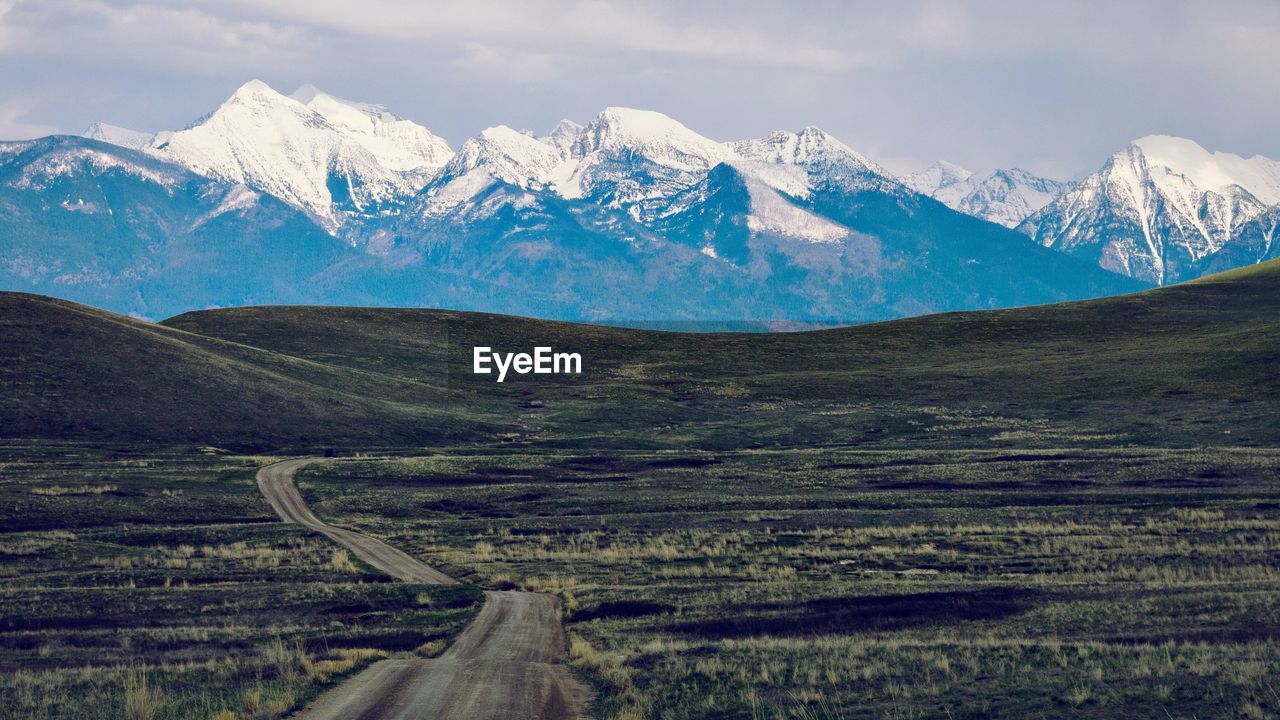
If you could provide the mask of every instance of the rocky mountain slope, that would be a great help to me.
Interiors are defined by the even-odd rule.
[[[247,303],[313,302],[332,296],[314,280],[316,274],[359,256],[349,246],[324,232],[304,214],[277,199],[242,186],[216,182],[144,153],[83,138],[57,136],[28,142],[0,145],[0,287],[51,294],[146,317],[160,317],[183,309]]]
[[[1280,162],[1260,156],[1245,158],[1228,153],[1208,151],[1188,139],[1152,135],[1133,141],[1075,188],[1024,221],[1018,228],[1042,245],[1098,263],[1102,267],[1154,284],[1165,284],[1196,277],[1209,268],[1220,268],[1242,261],[1254,262],[1268,256],[1267,221],[1249,225],[1280,202]]]
[[[225,103],[184,130],[157,135],[144,149],[207,177],[244,185],[272,195],[313,215],[321,225],[332,232],[353,218],[373,217],[395,210],[398,202],[414,195],[453,154],[448,144],[425,128],[394,115],[381,106],[343,100],[306,85],[288,97],[257,81],[252,81],[239,88]],[[140,138],[117,131],[110,132],[102,139],[123,138],[135,146]]]
[[[1048,179],[1018,168],[997,170],[984,176],[979,176],[959,166],[940,160],[928,168],[905,178],[904,183],[918,192],[935,198],[952,208],[973,216],[1011,228],[1016,226],[1029,216],[1074,187],[1073,182]]]

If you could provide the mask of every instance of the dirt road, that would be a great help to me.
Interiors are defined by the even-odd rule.
[[[312,457],[275,463],[261,468],[257,474],[258,485],[272,506],[285,522],[297,523],[324,534],[334,541],[347,547],[359,558],[388,574],[408,582],[436,584],[455,584],[455,580],[381,541],[353,531],[328,525],[319,520],[306,505],[293,482],[293,475],[300,468],[318,460]]]
[[[383,660],[320,696],[295,716],[301,720],[558,720],[578,717],[587,700],[587,690],[570,675],[562,663],[565,651],[558,599],[551,595],[511,591],[486,593],[486,602],[480,613],[443,655],[436,659],[398,658]],[[318,458],[283,461],[260,469],[256,478],[263,493],[284,521],[298,523],[318,531],[352,550],[360,558],[387,573],[410,582],[455,583],[453,579],[382,542],[359,533],[322,523],[306,506],[292,480],[295,471]]]

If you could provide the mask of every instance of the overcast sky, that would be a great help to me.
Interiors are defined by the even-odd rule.
[[[565,116],[584,122],[606,105],[656,109],[719,141],[759,136],[773,129],[818,125],[894,170],[904,171],[942,157],[977,170],[1016,166],[1059,177],[1086,175],[1130,139],[1155,132],[1187,136],[1212,149],[1280,158],[1280,3],[1266,0],[1079,2],[769,2],[645,3],[621,1],[469,0],[457,2],[195,0],[185,3],[100,0],[0,0],[0,139],[17,139],[58,132],[78,132],[95,120],[146,130],[178,128],[214,108],[242,82],[256,77],[287,93],[306,81],[348,99],[379,102],[457,144],[496,123],[543,131]]]

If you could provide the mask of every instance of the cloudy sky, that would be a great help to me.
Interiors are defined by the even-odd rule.
[[[817,125],[900,172],[941,157],[979,170],[1015,165],[1061,178],[1089,173],[1129,139],[1154,132],[1191,137],[1212,150],[1280,156],[1280,4],[1269,0],[1078,2],[703,2],[488,0],[425,3],[382,0],[193,0],[183,3],[100,0],[0,0],[0,140],[79,130],[96,120],[147,130],[178,128],[214,108],[242,82],[256,77],[287,93],[306,81],[349,99],[378,102],[431,128],[455,145],[490,124],[547,130],[562,116],[584,121],[609,104],[659,110],[720,141],[761,135],[772,129]]]

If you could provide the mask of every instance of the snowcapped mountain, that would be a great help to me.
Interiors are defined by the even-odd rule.
[[[523,188],[550,186],[555,182],[565,159],[557,148],[551,144],[506,126],[496,126],[485,130],[478,136],[467,140],[434,180],[433,185],[446,184],[474,170],[480,169],[494,178]]]
[[[954,209],[1011,228],[1016,226],[1029,216],[1074,187],[1073,182],[1048,179],[1018,168],[997,170],[984,176],[978,176],[964,168],[945,161],[938,161],[926,169],[906,177],[904,183],[916,191],[934,198]]]
[[[156,139],[158,134],[134,130],[99,122],[91,125],[82,133],[82,137],[92,139],[135,150],[143,150],[149,148]]]
[[[490,128],[465,143],[423,192],[422,215],[435,218],[466,205],[466,201],[485,192],[496,181],[522,189],[547,191],[564,199],[588,201],[601,206],[624,210],[633,219],[649,226],[682,211],[699,196],[699,187],[712,169],[722,164],[743,173],[742,191],[750,196],[749,226],[760,231],[821,243],[845,235],[848,231],[807,211],[789,199],[807,197],[815,183],[835,182],[846,188],[892,185],[886,172],[816,127],[798,133],[779,132],[759,140],[723,144],[705,137],[666,116],[655,112],[613,107],[605,109],[584,127],[564,120],[548,135],[541,138],[503,126]],[[528,196],[511,195],[512,201],[529,202]],[[494,208],[492,197],[486,203],[491,212]]]
[[[973,190],[974,184],[971,180],[974,176],[973,172],[947,161],[939,160],[925,169],[903,178],[904,184],[917,192],[934,198],[953,208]]]
[[[344,131],[356,142],[371,153],[383,167],[400,172],[427,172],[444,164],[453,154],[447,142],[433,134],[424,127],[395,115],[381,105],[344,100],[328,94],[309,84],[301,87],[289,96],[318,113],[339,130]]]
[[[561,194],[569,198],[590,198],[601,204],[614,207],[630,207],[643,201],[668,198],[695,183],[714,166],[733,159],[733,152],[724,145],[698,134],[662,113],[610,106],[601,112],[580,131],[569,150],[574,166],[559,187]],[[638,207],[633,212],[642,214]]]
[[[1191,275],[1200,276],[1255,264],[1280,257],[1280,205],[1272,207],[1240,225],[1228,243],[1218,251],[1204,258],[1198,262]]]
[[[322,231],[305,214],[276,199],[241,186],[214,181],[147,154],[103,142],[68,136],[56,136],[23,143],[0,144],[0,288],[48,294],[155,319],[196,307],[254,303],[317,302],[326,293],[316,277],[326,269],[353,257],[358,251]]]
[[[582,128],[566,122],[542,139],[501,125],[468,140],[378,242],[379,251],[439,271],[442,264],[472,280],[523,287],[566,287],[558,302],[571,298],[582,320],[617,319],[622,311],[634,319],[792,320],[827,323],[836,319],[891,317],[953,307],[990,307],[1096,294],[1104,288],[1137,289],[1117,276],[1028,243],[1024,237],[923,200],[877,164],[818,128],[775,132],[757,140],[717,143],[660,113],[609,107]],[[640,278],[632,275],[638,256],[646,259]],[[652,303],[631,295],[643,277],[642,292]]]
[[[423,127],[397,117],[380,106],[349,102],[305,86],[291,97],[280,94],[261,81],[251,81],[237,90],[224,104],[194,125],[153,143],[150,152],[178,163],[206,177],[243,184],[283,200],[314,215],[331,232],[352,216],[376,216],[395,209],[396,204],[415,194],[452,155],[449,145]]]
[[[419,214],[425,217],[439,217],[466,205],[496,183],[503,183],[521,189],[548,189],[554,184],[567,159],[556,146],[505,126],[485,129],[479,136],[466,140],[459,150],[432,180],[419,199]]]
[[[557,149],[564,158],[571,156],[572,148],[583,128],[581,124],[563,118],[548,135],[538,138],[543,142],[548,144]]]
[[[1259,156],[1246,159],[1230,153],[1209,152],[1191,140],[1156,135],[1140,138],[1111,157],[1099,171],[1022,223],[1018,228],[1042,245],[1097,262],[1102,267],[1158,285],[1195,277],[1211,256],[1227,247],[1247,223],[1280,202],[1280,162]]]
[[[424,191],[427,215],[438,215],[441,201],[451,207],[466,199],[465,192],[481,193],[493,179],[524,189],[542,188],[566,199],[586,199],[603,206],[627,209],[635,216],[653,215],[654,210],[642,211],[641,205],[664,200],[697,183],[708,170],[720,163],[737,159],[728,147],[700,135],[668,117],[656,112],[613,107],[605,109],[584,127],[565,119],[548,135],[541,138],[502,125],[484,130],[479,136],[467,140]]]
[[[54,216],[25,215],[18,235],[0,238],[5,250],[20,249],[27,267],[94,266],[93,246],[107,234],[100,222],[133,223],[115,237],[129,263],[110,277],[108,307],[141,312],[136,298],[167,292],[191,307],[235,303],[234,293],[260,301],[245,285],[250,279],[293,301],[451,307],[577,320],[628,322],[696,320],[835,324],[941,311],[1031,304],[1135,290],[1140,284],[1027,241],[1024,236],[929,201],[848,145],[814,126],[731,143],[709,139],[660,112],[608,107],[584,125],[563,120],[545,137],[499,125],[465,141],[456,153],[421,126],[399,118],[380,106],[342,100],[305,85],[289,97],[253,81],[188,129],[153,139],[104,127],[94,131],[113,142],[143,147],[143,153],[116,147],[105,158],[69,164],[63,185],[27,183],[16,173],[10,187],[29,208],[54,199],[109,212],[80,213],[99,224],[68,225]],[[101,199],[90,192],[121,159],[171,184],[132,179]],[[34,244],[22,237],[49,237],[68,226],[77,240]],[[203,277],[182,262],[188,255],[216,263]],[[245,262],[223,254],[223,247],[254,262],[244,279],[228,280]],[[161,281],[168,272],[196,290],[180,294]],[[31,289],[30,276],[0,275],[0,283]],[[24,145],[0,146],[0,160],[27,152]],[[81,283],[77,300],[97,298]],[[145,258],[158,252],[154,275]],[[199,227],[237,233],[230,239]],[[113,147],[79,139],[89,149]]]
[[[975,184],[972,191],[953,206],[956,210],[1011,228],[1015,227],[1025,219],[1074,187],[1074,182],[1048,179],[1017,168],[1005,170],[997,170]]]
[[[534,195],[514,193],[488,194],[494,182],[624,211],[629,218],[651,228],[670,226],[664,219],[681,214],[708,197],[707,179],[714,168],[731,167],[742,176],[735,190],[742,193],[743,227],[749,231],[810,242],[831,242],[848,235],[848,230],[796,204],[818,185],[832,184],[846,191],[858,188],[901,189],[883,169],[821,130],[810,127],[798,133],[780,131],[758,140],[724,144],[705,137],[663,114],[614,106],[603,111],[585,126],[563,120],[549,135],[540,138],[503,126],[488,129],[465,143],[422,193],[420,216],[436,219],[452,212],[494,213],[501,200],[522,203],[538,202]],[[714,257],[717,243],[711,242],[699,247]],[[483,206],[470,199],[484,196]]]
[[[799,132],[776,131],[762,138],[734,142],[727,144],[738,156],[760,165],[747,166],[749,170],[762,174],[762,179],[787,194],[797,197],[807,197],[811,190],[819,186],[852,191],[870,189],[892,192],[902,191],[902,186],[887,171],[821,129],[810,126]],[[761,172],[761,167],[768,168],[773,172]]]

